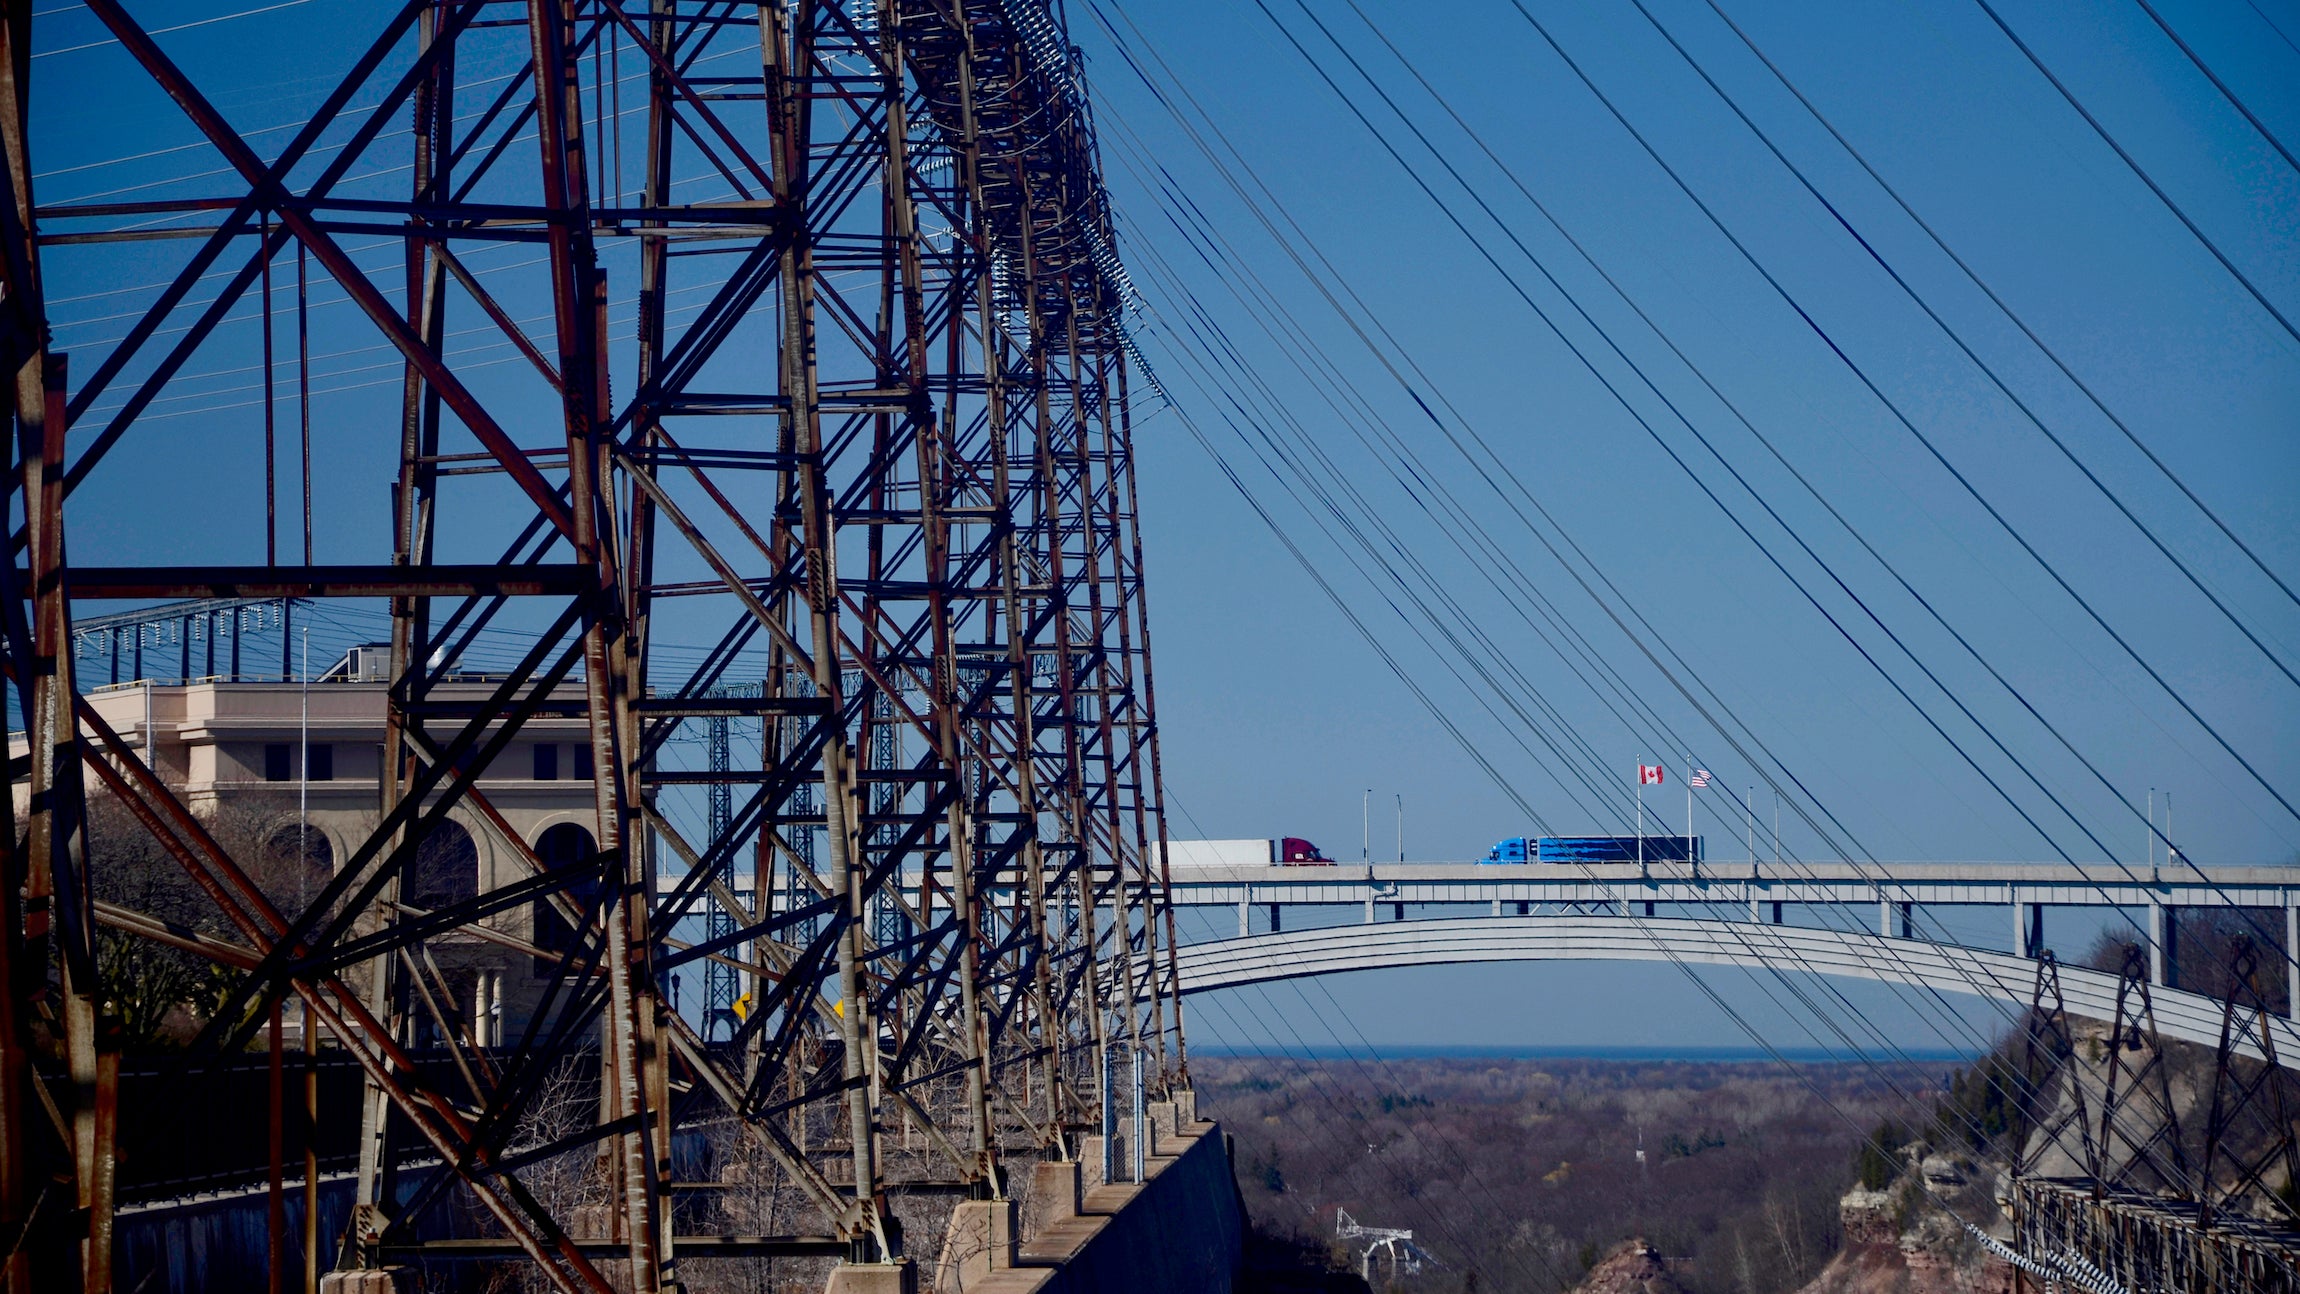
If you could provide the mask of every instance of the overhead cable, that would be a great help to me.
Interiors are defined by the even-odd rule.
[[[2300,811],[2155,668],[2065,578],[1940,449],[1771,273],[1676,171],[1523,4],[1523,0],[1512,0],[1512,4],[1651,158],[1814,333],[1929,454],[2066,595],[2263,790],[2297,821]]]
[[[2300,343],[2300,329],[2252,282],[2103,125],[1986,0],[1974,0],[1977,5],[2098,136],[2199,242],[2296,343]]]

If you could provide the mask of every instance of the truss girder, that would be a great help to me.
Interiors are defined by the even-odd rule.
[[[288,143],[258,145],[212,105],[230,70],[180,65],[114,0],[87,7],[224,165],[212,199],[42,208],[30,180],[29,0],[5,0],[0,126],[13,186],[0,248],[18,447],[4,616],[7,680],[29,726],[30,821],[7,831],[0,1025],[0,1229],[20,1228],[0,1288],[102,1287],[107,1088],[90,961],[86,796],[115,796],[214,900],[228,930],[195,938],[116,912],[109,922],[209,952],[235,976],[186,1065],[238,1050],[290,1001],[360,1059],[367,1082],[354,1230],[330,1253],[357,1266],[418,1246],[423,1211],[463,1198],[564,1290],[665,1289],[678,1272],[679,1147],[690,1128],[730,1126],[816,1229],[864,1260],[900,1251],[886,1166],[996,1194],[1001,1148],[1098,1126],[1103,1049],[1141,1048],[1164,1086],[1184,1080],[1128,398],[1127,294],[1085,97],[1056,20],[1038,0],[753,5],[714,0],[451,0],[399,8]],[[282,911],[164,780],[81,700],[69,668],[73,575],[62,538],[72,490],[139,446],[139,420],[251,296],[270,314],[283,264],[339,292],[400,368],[389,547],[331,530],[327,547],[371,552],[371,567],[260,569],[302,595],[382,598],[393,625],[378,823],[306,908]],[[178,267],[76,388],[47,342],[43,261],[91,265],[144,237],[179,239]],[[583,858],[544,858],[488,797],[522,728],[542,714],[583,719],[594,789]],[[433,944],[490,942],[551,967],[537,1010],[515,1038],[490,1037],[439,988]],[[451,813],[500,833],[517,878],[432,911],[401,883]],[[598,1075],[596,1111],[538,1145],[518,1140],[560,1072],[575,1062]],[[461,655],[496,630],[528,637],[527,661],[484,695],[445,694]],[[677,1013],[671,976],[697,961],[746,988],[732,1028]],[[256,579],[220,548],[205,565],[101,573],[107,594]],[[61,1132],[32,1118],[43,1046],[65,1057]],[[531,1168],[588,1155],[581,1204],[538,1194]],[[42,1214],[30,1184],[55,1169],[80,1198]],[[503,920],[532,906],[574,932],[558,943]],[[514,363],[509,379],[467,361],[476,332]],[[441,1040],[457,1078],[413,1055],[418,1039]],[[707,767],[680,754],[708,731]]]

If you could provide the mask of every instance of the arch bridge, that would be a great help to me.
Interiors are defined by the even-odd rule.
[[[1176,969],[1181,993],[1193,994],[1285,979],[1401,966],[1516,961],[1640,961],[1787,970],[1918,986],[2027,1006],[2033,994],[2048,910],[2082,908],[2128,910],[2147,938],[2149,995],[2159,1034],[2211,1048],[2220,1045],[2225,1002],[2179,984],[2181,914],[2198,909],[2242,910],[2269,943],[2300,947],[2300,874],[2289,868],[2258,866],[2146,871],[2109,864],[1927,863],[1872,864],[1598,864],[1572,867],[1436,863],[1311,866],[1198,866],[1173,868],[1172,899],[1177,908],[1236,909],[1237,936],[1179,945]],[[1948,908],[2001,910],[2008,938],[2001,949],[1926,937],[1924,913]],[[2063,964],[2057,972],[2068,1013],[2104,1020],[2117,1017],[2119,974]],[[2282,1064],[2300,1055],[2300,1032],[2289,1012],[2300,999],[2300,966],[2271,948],[2260,958],[2269,975],[2282,959],[2288,1014],[2269,1018],[2268,1041]],[[1876,915],[1862,930],[1820,924],[1820,916],[1848,912]],[[1286,929],[1286,910],[1309,909],[1313,927]],[[2258,1058],[2258,1045],[2239,1041],[2236,1049]]]

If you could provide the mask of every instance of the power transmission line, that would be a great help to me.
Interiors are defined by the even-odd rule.
[[[1598,86],[1520,0],[1510,0],[1524,18],[1650,157],[1815,334],[1951,477],[2128,658],[2143,670],[2213,741],[2295,820],[2300,820],[2300,811],[2210,722],[2092,606],[1972,482],[1905,413],[1754,255]]]
[[[2253,283],[2104,126],[1986,0],[1974,0],[1981,10],[2126,166],[2157,197],[2162,204],[2280,326],[2296,343],[2300,343],[2300,330]]]
[[[1530,813],[1531,809],[1530,805],[1523,804],[1522,798],[1518,797],[1517,796],[1514,788],[1506,784],[1503,784],[1503,789],[1514,798],[1518,798],[1520,803],[1521,807]],[[1242,483],[1238,482],[1234,480],[1234,484],[1239,484],[1242,492],[1247,494],[1250,502],[1252,501],[1250,491],[1245,491]],[[1267,515],[1266,511],[1260,508],[1259,504],[1255,504],[1257,511],[1262,511],[1266,521],[1270,520]],[[1306,558],[1299,558],[1299,560],[1303,560],[1306,567],[1308,566]],[[1932,991],[1937,1002],[1938,996],[1937,991]],[[1345,614],[1349,614],[1348,609],[1344,607]],[[1292,547],[1290,539],[1287,542],[1290,548]],[[1323,586],[1323,582],[1322,577],[1319,577],[1321,585]],[[1351,617],[1355,623],[1355,617],[1353,613]],[[1448,721],[1448,726],[1450,730],[1451,728],[1450,721]],[[1441,720],[1443,720],[1445,716],[1440,715]],[[1898,955],[1897,951],[1893,954],[1897,957]],[[1281,529],[1280,534],[1283,539],[1282,531]],[[1361,632],[1365,632],[1364,631],[1361,626]],[[1195,428],[1192,429],[1195,435]],[[1978,991],[1978,986],[1976,986],[1976,991]],[[1202,439],[1201,437],[1201,443],[1204,443]],[[1834,991],[1832,985],[1831,987],[1832,991]],[[1737,936],[1739,932],[1735,932]],[[1651,626],[1648,626],[1649,631]],[[1333,596],[1330,593],[1329,596]],[[1985,998],[1985,992],[1984,994],[1984,1000]],[[1211,449],[1210,445],[1208,448]],[[1490,772],[1490,765],[1489,770]],[[1944,1008],[1945,1010],[1945,1003]]]

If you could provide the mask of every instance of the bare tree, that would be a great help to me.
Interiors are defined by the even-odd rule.
[[[554,1143],[598,1122],[599,1093],[595,1054],[588,1059],[573,1056],[556,1066],[540,1085],[504,1154],[509,1159]],[[519,1167],[514,1175],[552,1217],[574,1220],[579,1228],[585,1218],[601,1217],[611,1197],[601,1165],[599,1145],[588,1142]],[[496,1267],[486,1277],[488,1294],[544,1294],[553,1288],[547,1277],[531,1263],[521,1262]]]
[[[180,1041],[205,1020],[239,972],[199,955],[105,926],[98,929],[99,1006],[127,1050],[145,1050]],[[88,869],[93,897],[184,931],[238,942],[241,936],[165,845],[115,797],[91,796],[88,808]],[[283,796],[242,796],[221,801],[209,809],[202,826],[277,908],[292,918],[320,894],[333,868],[324,838],[314,829],[300,828],[293,801]]]
[[[204,957],[108,927],[99,927],[97,945],[99,1007],[128,1051],[158,1047],[180,1029],[179,1011],[192,1011],[212,1000],[224,981],[226,972]],[[118,801],[108,796],[90,798],[87,825],[88,872],[94,899],[133,910],[188,932],[219,933],[220,919],[213,902],[190,881],[180,866]]]

